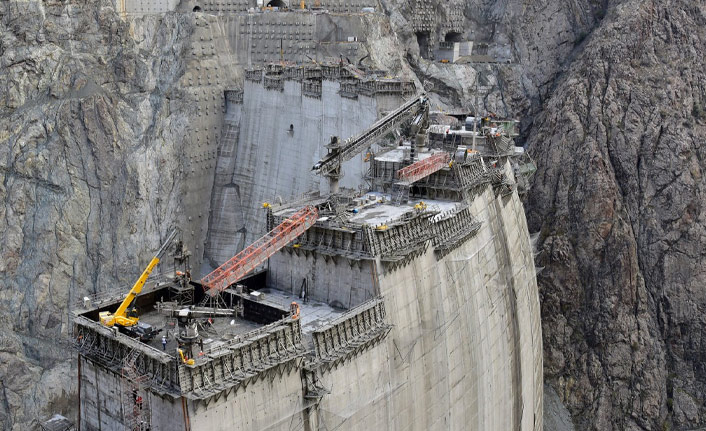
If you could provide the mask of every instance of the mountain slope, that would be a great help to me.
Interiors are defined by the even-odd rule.
[[[706,424],[704,407],[706,375],[702,360],[706,351],[703,310],[706,306],[706,216],[704,212],[706,152],[706,66],[702,47],[706,46],[706,7],[703,2],[675,1],[617,1],[555,87],[530,133],[529,148],[539,167],[529,199],[530,228],[541,233],[537,265],[545,267],[539,279],[542,292],[545,350],[545,376],[572,411],[579,429],[653,429],[664,426],[689,427]]]
[[[75,357],[68,343],[69,307],[85,295],[118,284],[126,286],[149,256],[144,254],[158,247],[160,236],[178,215],[178,200],[182,185],[179,169],[189,104],[176,84],[182,74],[186,44],[193,29],[193,17],[172,15],[161,19],[146,19],[133,28],[119,18],[108,2],[93,0],[61,2],[18,1],[0,3],[0,197],[0,276],[0,408],[0,428],[8,430],[29,429],[52,412],[75,413]]]

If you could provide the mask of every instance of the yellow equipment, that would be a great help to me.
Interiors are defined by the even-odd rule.
[[[305,9],[305,0],[301,0],[300,3],[300,9],[303,10]]]
[[[425,202],[421,201],[420,202],[414,205],[414,209],[419,211],[423,211],[426,210],[427,206],[427,205]]]
[[[128,308],[135,298],[141,291],[147,279],[155,267],[159,262],[162,255],[167,249],[175,237],[177,232],[173,230],[167,239],[145,269],[116,311],[112,313],[105,311],[99,313],[99,318],[101,323],[106,326],[111,327],[115,325],[126,327],[134,326],[138,323],[139,317],[135,315],[130,317],[128,314]]]
[[[181,359],[184,364],[190,365],[194,365],[195,363],[194,359],[186,359],[182,349],[178,349]]]

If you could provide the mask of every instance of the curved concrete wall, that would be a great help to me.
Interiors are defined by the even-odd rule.
[[[532,255],[522,205],[515,192],[511,198],[495,198],[489,187],[472,205],[473,214],[484,224],[477,235],[438,262],[431,249],[405,267],[391,272],[381,271],[380,292],[385,298],[388,322],[395,325],[385,342],[322,374],[322,384],[332,392],[323,398],[317,413],[320,426],[345,429],[394,429],[417,430],[447,429],[510,430],[542,430],[542,353],[539,302]]]
[[[318,384],[327,392],[319,399],[308,397],[307,381],[312,371],[303,370],[305,363],[264,376],[247,385],[206,402],[188,403],[193,429],[225,430],[236,429],[286,430],[290,429],[401,430],[542,430],[542,349],[539,302],[532,251],[522,205],[516,192],[507,197],[496,197],[489,184],[470,204],[475,219],[483,223],[479,232],[442,258],[438,258],[431,246],[407,265],[394,269],[377,263],[377,289],[385,301],[384,321],[393,326],[387,336],[340,360],[314,366]],[[313,264],[318,260],[301,260],[297,254],[279,252],[278,265],[309,267],[312,271],[334,273],[349,266],[345,258],[339,257],[334,268],[320,269]],[[287,287],[286,279],[280,287]]]
[[[187,401],[190,419],[190,431],[284,430],[303,430],[303,411],[305,402],[302,398],[302,383],[299,368],[291,367],[284,367],[277,373],[273,373],[243,387],[236,388],[219,397],[208,402],[198,401]]]
[[[542,430],[542,351],[539,302],[532,251],[522,205],[516,192],[507,197],[496,197],[490,185],[470,203],[471,214],[483,224],[479,233],[439,260],[431,248],[402,268],[394,269],[378,264],[374,294],[384,295],[388,322],[394,325],[386,340],[319,373],[322,385],[331,392],[305,410],[301,418],[314,429],[426,429]],[[299,82],[286,81],[283,91],[265,89],[262,84],[246,81],[238,141],[233,155],[221,149],[219,170],[234,188],[229,199],[213,201],[212,228],[222,231],[210,236],[207,248],[211,258],[226,259],[234,254],[237,246],[252,242],[265,226],[261,203],[279,196],[286,199],[317,187],[327,189],[324,181],[312,175],[308,168],[322,156],[324,144],[333,133],[346,138],[376,120],[382,102],[372,98],[346,99],[337,95],[338,83],[324,80],[321,100],[302,95]],[[281,252],[270,260],[276,268],[267,283],[283,289],[295,289],[302,278],[314,275],[311,287],[314,296],[318,288],[328,298],[338,276],[355,286],[355,277],[345,258],[333,263]],[[354,159],[344,186],[359,180],[364,168],[360,159]],[[290,136],[289,124],[294,125],[294,136]],[[284,397],[295,396],[289,392],[280,393]],[[225,223],[214,219],[217,212]],[[289,420],[300,420],[296,413]],[[247,390],[258,391],[256,384]]]

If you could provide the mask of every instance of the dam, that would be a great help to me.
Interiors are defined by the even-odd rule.
[[[333,64],[325,64],[319,67],[269,65],[268,70],[256,68],[247,70],[242,96],[234,94],[228,105],[224,123],[227,130],[222,141],[217,162],[211,210],[211,220],[205,256],[214,267],[226,260],[259,236],[265,228],[261,204],[272,199],[291,199],[314,190],[325,191],[326,183],[309,170],[326,150],[324,145],[330,136],[352,136],[374,122],[383,113],[391,110],[415,92],[412,82],[369,75],[359,91],[356,81],[366,77],[362,71]],[[362,155],[344,163],[346,175],[341,180],[341,186],[352,188],[362,185],[367,172]]]
[[[433,113],[427,98],[414,82],[341,58],[362,54],[365,22],[382,17],[360,17],[361,2],[331,2],[328,12],[252,13],[255,2],[147,2],[123,0],[118,5],[127,18],[143,14],[197,11],[199,21],[183,83],[194,94],[198,115],[188,131],[195,145],[185,157],[186,189],[181,239],[163,260],[161,273],[149,279],[133,303],[147,332],[142,335],[101,324],[100,314],[117,309],[129,287],[123,286],[84,300],[73,309],[72,343],[78,352],[79,424],[81,430],[211,430],[436,429],[542,430],[542,344],[539,301],[532,247],[521,200],[532,166],[514,142],[515,121]],[[244,277],[228,277],[237,265],[257,257],[258,265]],[[233,69],[240,81],[228,82],[223,71]],[[219,51],[235,53],[227,61]],[[416,24],[426,29],[424,14]]]

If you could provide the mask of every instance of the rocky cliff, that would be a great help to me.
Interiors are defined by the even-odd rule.
[[[527,2],[516,0],[419,1],[381,0],[405,51],[405,58],[420,79],[429,81],[433,86],[433,96],[441,107],[473,109],[476,105],[480,111],[496,113],[501,116],[517,116],[523,120],[523,137],[528,134],[533,119],[554,87],[556,79],[582,47],[582,42],[591,31],[599,25],[605,13],[605,0],[580,0],[569,2],[546,0]],[[434,13],[428,23],[432,29],[429,37],[441,40],[451,37],[463,40],[472,40],[479,46],[486,43],[488,56],[499,61],[458,64],[444,64],[424,59],[420,51],[420,42],[425,33],[415,31],[414,23],[419,14],[418,7],[420,3],[432,3]],[[463,11],[463,19],[459,34],[448,30],[446,21],[455,8]]]
[[[703,50],[706,45],[706,5],[699,1],[624,1],[611,4],[600,26],[590,33],[543,105],[529,136],[529,148],[539,167],[529,199],[530,228],[540,232],[538,265],[545,267],[539,277],[542,292],[545,350],[545,376],[572,412],[578,429],[694,429],[706,424],[706,389],[704,311],[706,304],[706,215],[704,211],[706,154],[706,64]]]
[[[0,177],[0,328],[0,428],[8,430],[30,429],[53,411],[72,413],[75,409],[75,356],[66,342],[69,306],[87,294],[130,282],[156,247],[170,225],[179,217],[179,195],[183,185],[179,170],[179,156],[185,144],[183,137],[190,103],[176,84],[184,71],[185,43],[193,29],[193,16],[169,16],[162,19],[144,19],[139,26],[129,26],[116,15],[109,2],[95,1],[21,1],[0,3]]]

